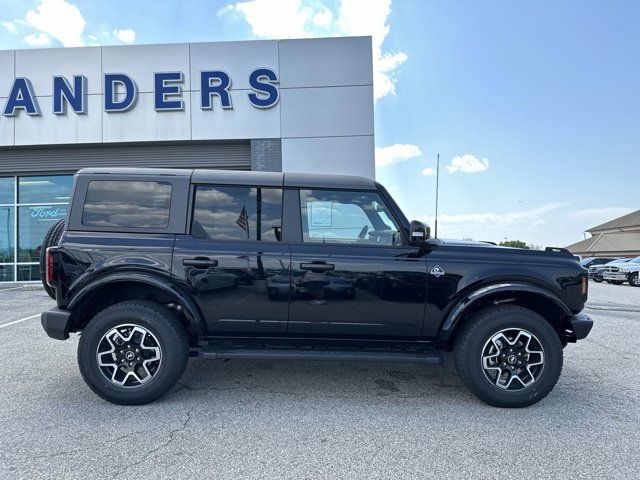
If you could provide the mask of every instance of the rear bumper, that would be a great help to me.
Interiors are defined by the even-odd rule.
[[[570,320],[576,339],[576,340],[580,340],[586,338],[590,332],[593,326],[593,321],[587,314],[583,313],[578,314],[573,316]]]
[[[41,314],[41,323],[43,328],[49,337],[60,340],[65,340],[69,338],[69,324],[70,312],[56,308],[46,311]]]

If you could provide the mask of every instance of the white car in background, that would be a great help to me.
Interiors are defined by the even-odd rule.
[[[588,277],[597,283],[601,283],[604,279],[603,274],[607,266],[619,266],[628,262],[633,259],[629,258],[625,258],[621,259],[617,259],[604,264],[592,265],[588,267]]]
[[[633,286],[640,287],[640,255],[626,263],[622,264],[606,266],[603,275],[604,280],[616,284],[621,284],[627,281]]]

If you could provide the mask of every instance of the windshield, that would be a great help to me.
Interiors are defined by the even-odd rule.
[[[630,263],[640,263],[640,256],[635,258],[634,257],[631,261],[630,259]]]
[[[592,261],[596,259],[593,257],[587,257],[589,258],[582,259],[580,262],[581,265],[585,266],[592,262]]]

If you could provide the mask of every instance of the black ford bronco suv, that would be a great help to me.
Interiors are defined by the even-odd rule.
[[[464,383],[483,401],[500,407],[523,407],[539,401],[554,388],[563,366],[563,347],[587,336],[593,323],[582,311],[587,297],[587,272],[566,249],[535,251],[499,247],[486,243],[458,242],[431,238],[429,227],[417,221],[409,222],[383,186],[364,177],[202,170],[140,169],[85,169],[76,174],[69,217],[48,234],[43,247],[42,269],[47,290],[57,302],[57,308],[42,313],[42,324],[49,337],[62,340],[79,331],[78,362],[83,377],[95,394],[118,404],[148,404],[168,391],[180,377],[190,356],[218,359],[307,359],[443,363],[443,351],[453,350],[456,367]]]

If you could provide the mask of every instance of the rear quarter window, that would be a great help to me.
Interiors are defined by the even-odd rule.
[[[170,182],[114,180],[97,180],[89,182],[82,213],[82,225],[89,227],[153,228],[159,229],[166,228],[169,224],[172,189]]]

